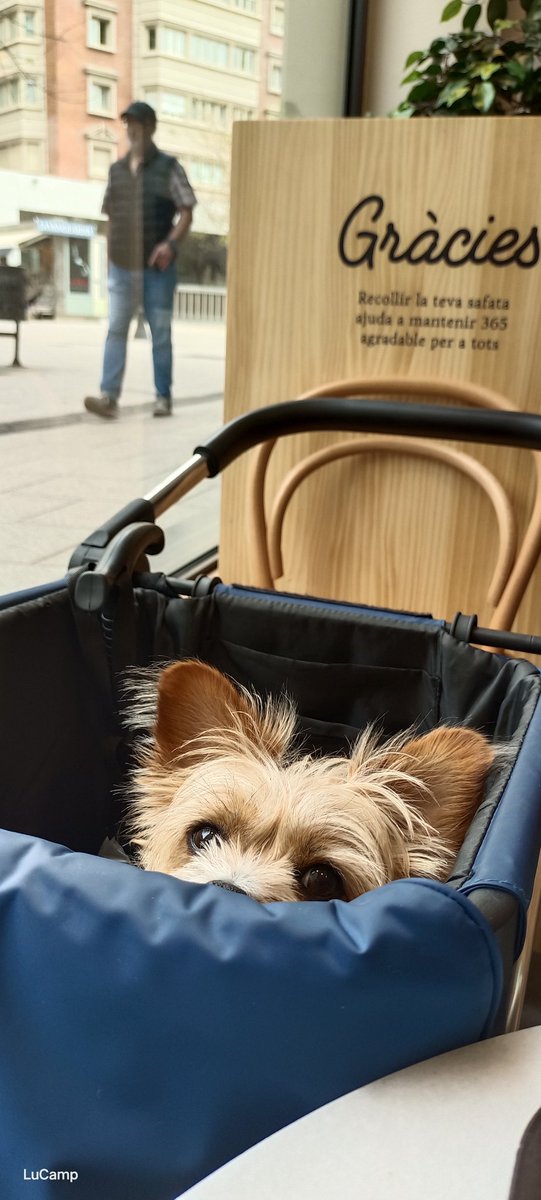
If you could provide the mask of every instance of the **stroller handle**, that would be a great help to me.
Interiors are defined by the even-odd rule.
[[[541,450],[541,416],[513,411],[492,411],[455,407],[352,398],[321,397],[312,399],[288,401],[252,411],[231,421],[203,445],[197,446],[193,453],[206,460],[209,477],[214,477],[238,457],[261,442],[292,434],[317,431],[344,431],[438,438]]]

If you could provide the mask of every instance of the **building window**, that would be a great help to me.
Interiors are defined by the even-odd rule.
[[[225,171],[223,165],[216,162],[201,160],[192,160],[190,164],[188,173],[191,181],[194,185],[205,187],[214,187],[219,188],[225,186]]]
[[[232,65],[233,70],[234,70],[255,76],[256,64],[256,55],[254,50],[235,45],[233,48]]]
[[[270,25],[270,30],[272,34],[283,36],[285,29],[285,10],[283,0],[272,0],[271,6]]]
[[[88,16],[87,35],[87,45],[92,48],[112,52],[116,49],[115,40],[116,31],[115,18],[95,10],[90,12]]]
[[[242,10],[249,13],[256,13],[256,0],[233,0],[233,6],[238,9]]]
[[[177,57],[185,57],[186,38],[183,31],[167,26],[161,26],[159,32],[159,46],[162,53],[171,55]]]
[[[186,110],[186,100],[184,95],[168,90],[161,90],[159,94],[159,108],[162,114],[175,117],[184,117]]]
[[[19,78],[17,77],[11,79],[0,81],[0,110],[5,110],[15,108],[19,106]]]
[[[157,43],[156,36],[156,26],[146,26],[147,40],[147,49],[150,51],[155,51]]]
[[[198,61],[210,65],[222,67],[227,67],[228,63],[228,43],[212,39],[193,34],[191,37],[191,57]]]
[[[89,176],[96,179],[105,180],[108,176],[109,169],[113,161],[113,149],[109,146],[103,146],[90,143],[89,152]]]
[[[282,64],[270,60],[268,68],[268,92],[279,95],[282,93]]]
[[[4,16],[0,21],[0,40],[4,46],[10,43],[20,40],[20,29],[16,14],[11,14],[8,16]]]
[[[26,36],[34,37],[36,34],[36,13],[32,10],[23,10],[23,25]]]
[[[232,113],[233,121],[253,119],[254,113],[253,109],[248,109],[240,107],[234,107]]]
[[[26,104],[32,106],[37,106],[39,99],[37,79],[30,76],[25,76],[25,96]]]
[[[216,102],[193,97],[191,104],[191,115],[193,120],[199,122],[225,128],[227,123],[227,105]]]
[[[88,94],[88,111],[93,114],[111,117],[116,117],[116,86],[112,83],[94,79],[89,79]]]

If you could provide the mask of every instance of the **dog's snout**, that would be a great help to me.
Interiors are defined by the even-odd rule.
[[[245,895],[249,894],[243,889],[230,882],[218,880],[215,880],[210,882],[212,882],[214,886],[217,886],[229,891]]]

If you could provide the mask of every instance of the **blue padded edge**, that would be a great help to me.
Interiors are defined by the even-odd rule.
[[[518,900],[520,911],[517,952],[521,950],[526,930],[527,914],[535,878],[541,841],[541,701],[538,701],[507,784],[503,792],[492,820],[479,847],[470,876],[459,890],[467,895],[480,888],[491,888],[508,892]]]
[[[496,940],[486,920],[465,897],[445,885],[422,880],[397,881],[350,902],[259,904],[249,898],[81,854],[16,833],[0,835],[0,946],[2,961],[0,1041],[1,1200],[21,1200],[24,1169],[77,1170],[77,1200],[168,1200],[262,1138],[349,1090],[419,1061],[489,1036],[502,995],[502,968]]]
[[[435,618],[429,614],[416,614],[411,612],[398,610],[385,610],[377,607],[360,605],[350,602],[337,601],[291,593],[246,587],[235,584],[231,585],[220,584],[215,587],[216,594],[248,597],[253,600],[262,599],[315,608],[325,611],[343,611],[376,619],[391,619],[425,625],[438,629],[445,626],[445,620]]]
[[[22,591],[8,594],[0,597],[0,611],[28,602],[36,600],[66,588],[66,578],[63,579],[36,586]]]

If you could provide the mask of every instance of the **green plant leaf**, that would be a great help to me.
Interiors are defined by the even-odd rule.
[[[472,98],[474,106],[479,112],[485,113],[490,110],[494,102],[496,95],[496,90],[493,84],[489,82],[483,82],[475,85],[472,94]]]
[[[406,102],[404,102],[391,112],[389,116],[402,119],[408,118],[414,115],[416,111],[415,106],[411,105]]]
[[[470,77],[479,77],[483,80],[488,80],[497,72],[502,69],[500,63],[486,63],[478,63],[471,67],[468,73]]]
[[[482,11],[482,5],[479,3],[475,3],[470,6],[464,16],[462,25],[464,30],[474,30]]]
[[[466,96],[470,90],[470,85],[466,82],[455,81],[448,84],[442,89],[437,101],[436,107],[450,107],[459,100]]]
[[[515,59],[513,59],[506,64],[507,71],[514,81],[518,82],[519,84],[523,84],[529,75],[528,69]]]
[[[448,47],[447,44],[447,40],[443,38],[436,38],[431,44],[429,48],[429,52],[432,57],[437,57],[447,52]]]
[[[439,88],[436,80],[426,80],[412,88],[406,100],[410,103],[416,103],[434,98],[438,94]]]
[[[407,69],[415,63],[419,62],[421,60],[425,57],[425,52],[417,50],[410,53],[404,65],[404,69]]]
[[[499,20],[505,20],[507,17],[507,0],[489,0],[487,7],[487,19],[491,29],[494,29],[495,22]]]
[[[451,0],[445,7],[440,18],[442,22],[444,22],[453,18],[459,13],[462,7],[462,0]]]
[[[416,70],[415,70],[408,73],[401,81],[403,85],[417,81],[422,80],[424,77],[422,73]]]

